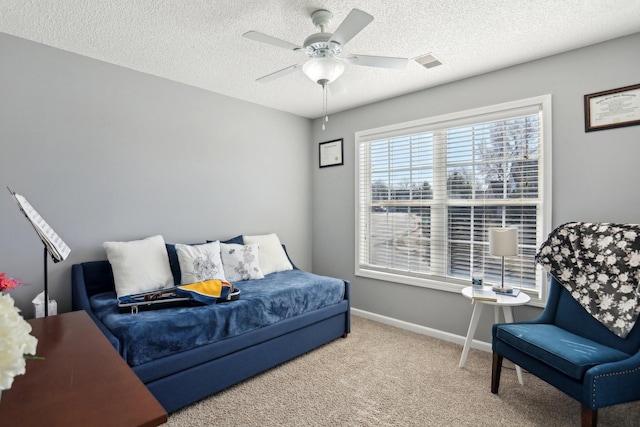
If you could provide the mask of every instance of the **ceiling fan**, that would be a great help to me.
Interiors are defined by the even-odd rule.
[[[266,83],[289,74],[300,69],[313,81],[321,85],[325,90],[327,85],[335,82],[343,73],[345,63],[364,66],[397,69],[402,69],[406,67],[409,60],[405,58],[363,55],[356,54],[344,55],[343,50],[344,46],[374,19],[371,15],[358,9],[353,9],[333,33],[325,32],[333,17],[333,13],[322,9],[314,11],[311,15],[312,22],[320,31],[307,37],[301,46],[255,31],[250,31],[242,35],[246,38],[290,50],[304,52],[309,59],[302,63],[296,64],[256,79],[257,81]]]

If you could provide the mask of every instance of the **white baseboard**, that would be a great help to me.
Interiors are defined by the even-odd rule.
[[[408,330],[417,333],[440,339],[461,345],[464,345],[465,337],[438,330],[381,315],[354,308],[351,308],[351,314],[374,321],[375,321],[402,329]],[[472,348],[491,353],[492,351],[490,343],[473,339],[471,345]]]

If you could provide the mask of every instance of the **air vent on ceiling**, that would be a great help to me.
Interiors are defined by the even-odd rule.
[[[433,68],[437,66],[442,65],[442,62],[436,58],[433,54],[430,53],[414,58],[415,61],[424,67],[428,69]]]

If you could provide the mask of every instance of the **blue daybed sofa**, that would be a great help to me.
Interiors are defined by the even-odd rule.
[[[350,282],[301,271],[293,265],[293,270],[272,273],[259,280],[249,280],[233,283],[241,292],[239,300],[211,305],[166,308],[134,314],[119,312],[114,285],[114,276],[109,260],[79,263],[72,266],[72,310],[85,310],[150,391],[169,413],[188,405],[336,339],[350,333]]]

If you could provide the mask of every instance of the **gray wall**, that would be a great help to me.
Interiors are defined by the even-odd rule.
[[[634,183],[639,182],[640,126],[588,133],[583,131],[583,94],[639,83],[639,34],[333,115],[325,132],[320,130],[320,122],[308,120],[5,35],[0,33],[0,183],[24,195],[72,248],[70,258],[60,264],[49,263],[50,288],[61,312],[70,310],[70,268],[73,263],[106,258],[101,245],[104,240],[130,240],[161,233],[168,242],[191,242],[251,233],[278,232],[301,268],[353,280],[353,307],[463,336],[471,315],[470,303],[459,294],[354,277],[354,131],[549,93],[553,95],[553,225],[575,220],[637,223],[640,200]],[[31,300],[41,290],[43,279],[42,245],[8,193],[0,197],[0,270],[31,284],[11,292],[27,317],[33,316]],[[318,169],[317,143],[338,138],[345,139],[345,166]],[[488,342],[491,314],[487,309],[476,337]],[[532,318],[540,311],[535,307],[516,308],[516,319]]]
[[[59,312],[70,310],[70,270],[73,263],[107,258],[101,246],[105,240],[131,240],[162,233],[167,242],[194,242],[243,234],[277,232],[299,267],[311,269],[311,182],[310,121],[305,119],[77,55],[0,33],[0,270],[31,285],[10,292],[27,317],[33,316],[32,298],[43,289],[43,247],[34,230],[21,213],[5,187],[24,195],[72,249],[70,257],[62,263],[49,262],[49,285],[52,298],[57,299]]]
[[[459,293],[440,291],[364,278],[354,276],[355,250],[355,207],[354,132],[362,130],[545,94],[552,94],[553,124],[553,227],[568,221],[640,222],[640,199],[637,185],[640,180],[640,126],[584,133],[583,95],[640,83],[640,53],[640,32],[634,35],[400,97],[330,116],[327,128],[323,133],[319,119],[313,123],[313,139],[315,143],[344,137],[345,166],[317,169],[317,145],[313,150],[315,168],[313,172],[313,264],[315,272],[351,279],[353,284],[353,307],[370,312],[459,335],[465,336],[473,307]],[[475,338],[490,342],[490,325],[493,321],[492,310],[485,310]],[[520,307],[515,310],[516,320],[535,317],[540,310],[534,307]]]

